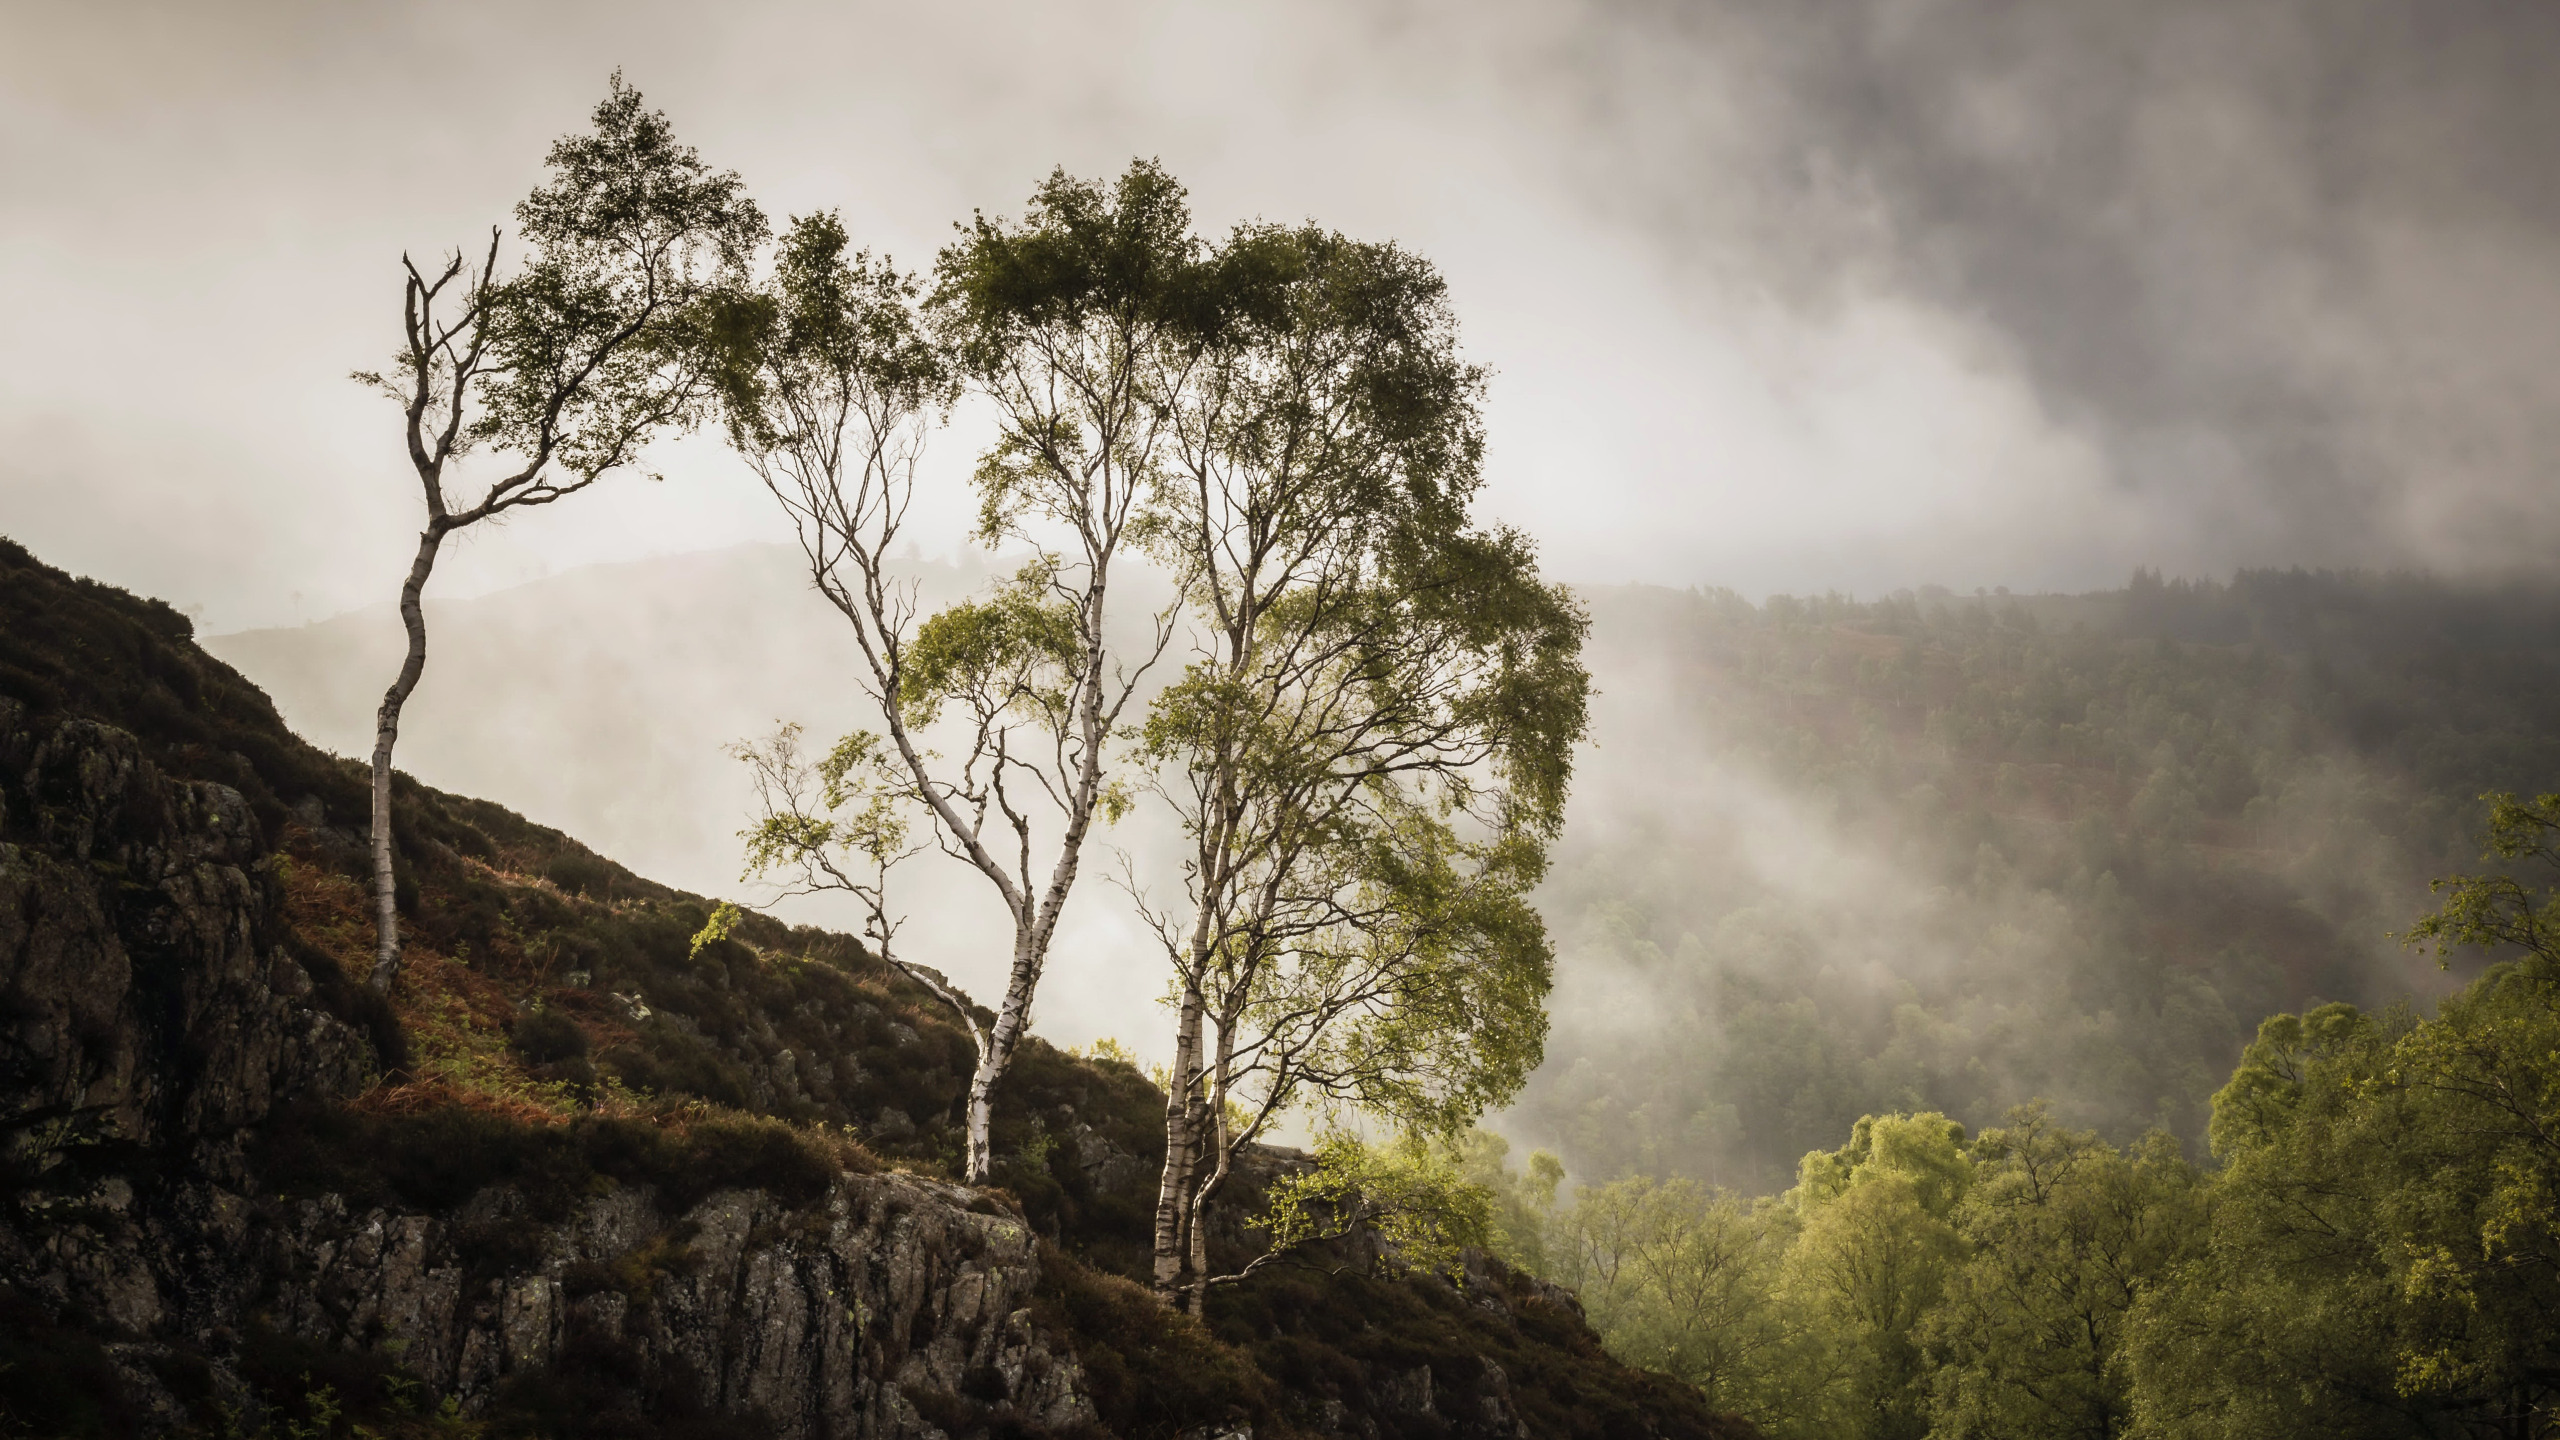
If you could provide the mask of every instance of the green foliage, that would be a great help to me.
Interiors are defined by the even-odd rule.
[[[1811,1339],[1781,1431],[1811,1426],[1806,1432],[1891,1437],[1924,1435],[1927,1370],[1919,1341],[1920,1324],[1939,1299],[1964,1246],[1952,1217],[1975,1177],[1961,1127],[1939,1115],[1863,1117],[1842,1149],[1805,1156],[1798,1187],[1787,1195],[1801,1229],[1788,1251],[1782,1287]]]
[[[1528,901],[1560,824],[1573,747],[1584,731],[1589,680],[1578,656],[1585,622],[1569,594],[1543,580],[1523,536],[1476,525],[1469,510],[1481,483],[1480,373],[1462,360],[1444,283],[1430,264],[1392,245],[1363,244],[1310,227],[1243,226],[1198,270],[1216,322],[1160,403],[1173,439],[1152,484],[1144,540],[1180,582],[1200,657],[1153,702],[1137,738],[1153,784],[1193,842],[1184,866],[1185,914],[1150,916],[1177,971],[1179,1084],[1191,1103],[1168,1118],[1176,1156],[1202,1154],[1185,1211],[1167,1213],[1159,1275],[1170,1292],[1198,1256],[1179,1234],[1213,1204],[1236,1148],[1295,1105],[1365,1109],[1392,1126],[1450,1140],[1522,1085],[1541,1057],[1553,960],[1542,917]]]
[[[1564,1172],[1560,1159],[1545,1151],[1532,1152],[1517,1176],[1505,1167],[1510,1143],[1498,1134],[1478,1129],[1469,1131],[1457,1144],[1457,1159],[1464,1179],[1486,1193],[1490,1203],[1490,1228],[1486,1248],[1506,1264],[1533,1274],[1551,1273],[1546,1241]]]
[[[1273,1254],[1281,1254],[1322,1241],[1373,1235],[1382,1245],[1380,1259],[1396,1271],[1447,1275],[1456,1272],[1463,1250],[1486,1247],[1492,1238],[1493,1200],[1483,1187],[1471,1182],[1455,1149],[1415,1132],[1384,1145],[1372,1145],[1352,1135],[1336,1133],[1319,1142],[1311,1169],[1282,1177],[1268,1188],[1267,1209],[1258,1222],[1269,1236]]]
[[[1773,1437],[2111,1435],[2122,1432],[2130,1407],[2123,1338],[2128,1310],[2196,1248],[2204,1214],[2203,1183],[2164,1134],[2122,1153],[2090,1134],[2055,1127],[2045,1106],[2028,1105],[1968,1143],[1960,1126],[1936,1114],[1864,1116],[1842,1147],[1803,1156],[1800,1183],[1783,1197],[1754,1199],[1689,1180],[1631,1176],[1582,1187],[1569,1206],[1541,1215],[1545,1274],[1577,1288],[1613,1354],[1696,1385],[1716,1407],[1743,1415]]]
[[[975,473],[981,501],[978,539],[990,545],[1025,534],[1025,521],[1102,517],[1115,535],[1150,461],[1153,438],[1139,419],[1146,354],[1159,344],[1189,349],[1212,320],[1183,188],[1154,161],[1136,161],[1109,187],[1055,172],[1036,189],[1022,221],[1013,224],[979,215],[939,257],[926,309],[957,368],[997,399],[1009,419]]]
[[[1357,920],[1299,936],[1287,956],[1264,957],[1242,1017],[1250,1032],[1274,1036],[1297,1070],[1277,1091],[1284,1099],[1296,1085],[1330,1103],[1352,1105],[1441,1138],[1459,1134],[1487,1107],[1514,1094],[1541,1057],[1553,960],[1543,926],[1508,855],[1521,845],[1469,846],[1429,817],[1410,809],[1374,834],[1345,862],[1342,909]]]
[[[1854,1126],[1848,1143],[1836,1151],[1808,1153],[1799,1164],[1799,1185],[1788,1197],[1802,1215],[1810,1216],[1838,1202],[1862,1185],[1891,1183],[1908,1188],[1910,1203],[1933,1218],[1944,1220],[1968,1191],[1974,1176],[1962,1126],[1937,1113],[1862,1117]]]
[[[1614,1352],[1693,1381],[1776,1436],[2522,1436],[2543,1434],[2560,1393],[2560,1347],[2549,1320],[2560,1307],[2560,961],[2550,948],[2554,805],[2492,796],[2490,856],[2532,870],[2448,879],[2441,907],[2409,930],[2411,943],[2471,943],[2508,956],[2424,1018],[2401,1006],[2380,1016],[2341,1002],[2268,1018],[2213,1101],[2210,1135],[2219,1169],[2201,1173],[2161,1131],[2122,1150],[2030,1103],[1972,1140],[1941,1114],[1869,1116],[1839,1149],[1807,1153],[1784,1201],[1752,1203],[1687,1182],[1632,1178],[1583,1187],[1569,1207],[1545,1214],[1538,1245],[1549,1273],[1578,1285]]]
[[[900,698],[911,725],[930,725],[946,703],[957,700],[977,714],[992,717],[1010,711],[1047,717],[1062,729],[1067,722],[1065,709],[1085,656],[1077,607],[1056,598],[1057,570],[1053,562],[1030,565],[983,601],[963,601],[934,614],[919,627],[907,653]]]
[[[2208,1250],[2136,1310],[2129,1349],[2138,1433],[2194,1435],[2533,1433],[2560,1394],[2560,1349],[2548,1319],[2560,1305],[2560,979],[2548,942],[2547,875],[2457,877],[2443,906],[2411,931],[2413,939],[2524,948],[2421,1020],[2402,1012],[2376,1017],[2343,1005],[2269,1019],[2215,1104],[2216,1181]],[[2497,797],[2491,854],[2551,865],[2549,804]]]
[[[688,959],[698,959],[705,947],[729,939],[743,913],[734,903],[723,901],[713,907],[702,927],[694,933],[689,943],[687,955]]]
[[[848,733],[812,766],[799,750],[802,727],[789,723],[761,743],[732,745],[731,754],[751,767],[763,802],[761,819],[740,834],[746,843],[744,879],[796,873],[804,889],[845,889],[873,902],[875,947],[889,939],[882,892],[887,870],[908,854],[910,780],[880,738],[867,730]],[[697,946],[726,936],[744,912],[724,901],[696,939]]]
[[[556,141],[547,160],[553,177],[517,206],[517,221],[533,251],[523,271],[493,296],[492,381],[472,432],[497,448],[538,462],[551,458],[581,480],[632,461],[635,439],[667,421],[690,418],[701,393],[698,335],[719,274],[738,272],[767,232],[765,221],[735,173],[712,171],[616,73],[592,117],[592,130]]]
[[[1192,267],[1196,252],[1184,188],[1154,161],[1138,160],[1108,187],[1056,171],[1036,188],[1023,220],[1016,226],[978,216],[939,258],[933,306],[971,364],[1002,364],[1019,329],[1105,317],[1158,324],[1186,323],[1203,317],[1195,309],[1198,278]]]
[[[1569,1209],[1551,1220],[1544,1241],[1553,1277],[1576,1288],[1613,1352],[1635,1364],[1691,1382],[1718,1408],[1766,1420],[1785,1412],[1785,1351],[1800,1330],[1776,1301],[1787,1244],[1796,1230],[1791,1213],[1771,1201],[1752,1201],[1689,1181],[1629,1177],[1583,1190]]]
[[[2405,938],[2412,947],[2432,945],[2440,959],[2458,947],[2480,947],[2496,952],[2523,952],[2547,969],[2560,967],[2560,886],[2542,885],[2539,905],[2532,885],[2509,874],[2460,875],[2432,882],[2431,890],[2450,893],[2443,906],[2414,925]],[[2514,863],[2534,863],[2560,872],[2560,793],[2546,793],[2528,800],[2511,794],[2490,794],[2488,858]]]
[[[847,237],[831,215],[794,222],[769,282],[717,305],[705,342],[736,446],[794,520],[816,587],[854,628],[867,684],[893,743],[835,765],[816,800],[803,795],[790,733],[740,754],[757,767],[765,818],[748,834],[750,874],[785,865],[810,889],[852,892],[868,910],[867,934],[885,958],[899,922],[886,899],[890,869],[906,857],[904,805],[924,806],[943,849],[991,882],[1016,934],[1006,988],[988,1024],[967,1001],[949,995],[980,1056],[966,1120],[965,1174],[984,1184],[993,1166],[989,1088],[1012,1062],[1095,812],[1116,818],[1128,802],[1108,763],[1123,711],[1166,639],[1133,666],[1113,663],[1110,568],[1132,532],[1162,434],[1154,402],[1199,338],[1188,296],[1197,255],[1180,186],[1142,161],[1109,190],[1054,173],[1018,225],[980,217],[940,257],[919,317],[915,286],[888,266],[843,259]],[[911,505],[927,412],[947,406],[964,384],[992,406],[997,435],[977,467],[983,544],[1025,543],[1039,556],[1007,585],[916,623],[914,588],[890,573],[890,552]],[[963,710],[959,758],[948,762],[914,733]],[[1055,848],[1034,837],[1033,809],[1056,809]],[[866,798],[848,817],[844,778],[857,769]],[[838,864],[836,846],[867,863],[867,877]],[[1048,883],[1035,875],[1035,851],[1047,850]]]
[[[915,325],[916,280],[865,251],[846,256],[850,240],[835,213],[823,212],[792,219],[778,246],[769,283],[758,290],[731,288],[713,298],[707,329],[715,377],[733,443],[748,455],[803,453],[823,456],[842,441],[836,426],[857,409],[882,419],[946,407],[953,395],[948,362]]]
[[[402,349],[392,371],[354,374],[404,410],[407,447],[425,492],[428,532],[435,537],[519,507],[552,503],[640,460],[642,447],[657,433],[704,419],[718,347],[704,343],[719,328],[725,301],[768,229],[735,172],[714,172],[616,72],[587,132],[561,137],[546,157],[551,177],[516,207],[516,219],[530,252],[518,274],[500,279],[497,233],[476,265],[457,250],[434,279],[408,263]],[[515,470],[495,476],[477,499],[452,495],[450,463],[483,449],[509,456]]]
[[[2168,1136],[2156,1132],[2123,1153],[2093,1135],[2054,1126],[2046,1106],[2032,1105],[2014,1113],[2006,1126],[1985,1131],[1974,1146],[1975,1180],[1954,1218],[1969,1250],[1921,1327],[1920,1338],[1934,1365],[1930,1399],[1933,1434],[1986,1437],[2078,1437],[2105,1440],[2124,1432],[2131,1406],[2123,1358],[2126,1313],[2196,1250],[2206,1215],[2202,1179]]]

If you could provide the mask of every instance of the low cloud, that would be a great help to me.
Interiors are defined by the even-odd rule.
[[[2016,5],[1983,0],[1862,0],[1841,4],[1598,3],[1569,31],[1552,32],[1548,80],[1591,139],[1585,194],[1720,287],[1776,293],[1807,318],[1902,302],[1939,315],[2025,381],[2048,423],[2095,448],[2112,488],[2155,519],[2154,555],[2196,574],[2244,563],[2415,564],[2452,569],[2546,564],[2560,535],[2550,468],[2560,437],[2560,173],[2549,161],[2560,122],[2560,12],[2547,7],[2389,0]]]

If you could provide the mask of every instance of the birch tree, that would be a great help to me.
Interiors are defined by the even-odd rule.
[[[900,799],[926,816],[935,848],[982,874],[1012,923],[1006,989],[991,1023],[980,1029],[965,1118],[966,1177],[979,1184],[990,1176],[992,1098],[1020,1040],[1094,820],[1118,801],[1109,777],[1113,733],[1169,633],[1158,616],[1152,646],[1124,658],[1111,647],[1114,569],[1130,546],[1164,440],[1165,395],[1181,389],[1199,345],[1191,290],[1197,251],[1180,187],[1154,165],[1140,162],[1109,188],[1053,174],[1017,225],[979,217],[940,257],[919,325],[912,282],[842,253],[845,240],[832,221],[800,221],[787,241],[765,314],[740,349],[755,357],[732,386],[734,438],[795,523],[812,581],[854,630],[863,665],[857,679],[881,725],[879,744]],[[976,470],[981,544],[1030,546],[1035,558],[990,594],[922,617],[915,585],[888,570],[913,500],[923,418],[956,381],[989,404],[998,436]],[[795,837],[765,860],[802,866],[839,836],[768,805],[762,834]]]
[[[1461,360],[1443,282],[1418,256],[1313,230],[1247,227],[1218,256],[1221,334],[1177,404],[1153,544],[1187,577],[1197,657],[1153,705],[1143,732],[1154,790],[1177,811],[1189,841],[1180,911],[1149,911],[1173,968],[1178,1027],[1153,1249],[1159,1297],[1195,1309],[1221,1277],[1209,1273],[1205,1217],[1230,1179],[1238,1152],[1299,1103],[1370,1110],[1409,1128],[1453,1134],[1519,1086],[1542,1052],[1552,950],[1527,896],[1561,822],[1573,746],[1584,732],[1588,680],[1578,657],[1585,621],[1568,595],[1541,580],[1524,537],[1470,522],[1481,473],[1480,374]]]
[[[406,451],[421,489],[427,518],[398,599],[407,642],[405,657],[378,710],[371,770],[371,843],[377,935],[373,988],[388,990],[400,961],[392,808],[392,760],[403,708],[421,680],[427,656],[422,594],[446,540],[459,530],[576,495],[613,471],[636,468],[649,438],[695,420],[707,393],[706,349],[695,342],[704,300],[722,273],[739,267],[764,236],[764,221],[734,172],[713,172],[616,73],[592,117],[593,131],[556,141],[547,159],[552,174],[514,212],[530,253],[518,274],[500,278],[501,230],[475,258],[458,250],[431,272],[404,255],[403,336],[392,370],[356,375],[402,407]],[[476,456],[489,462],[486,479],[465,481],[458,463]]]
[[[917,605],[914,584],[891,577],[884,563],[904,524],[928,430],[953,397],[949,366],[916,324],[917,281],[867,253],[848,255],[849,238],[832,212],[797,217],[787,226],[766,284],[725,296],[710,336],[721,357],[719,379],[730,442],[792,518],[814,586],[852,625],[867,666],[863,686],[894,731],[907,713],[899,700]],[[748,878],[784,873],[781,894],[840,893],[861,905],[865,937],[881,961],[909,973],[953,1007],[983,1054],[985,1037],[973,1011],[938,972],[908,964],[896,954],[890,873],[919,850],[908,825],[912,743],[895,751],[871,730],[852,731],[814,763],[801,750],[802,727],[789,723],[763,741],[732,746],[732,754],[752,769],[759,817],[744,835]]]
[[[786,723],[765,741],[733,745],[730,754],[750,767],[759,802],[759,819],[747,832],[746,877],[753,879],[784,872],[781,895],[842,894],[862,907],[864,936],[879,961],[909,976],[954,1010],[981,1058],[987,1050],[987,1030],[965,996],[938,970],[906,960],[897,953],[896,936],[904,921],[891,905],[890,872],[922,849],[912,835],[904,767],[873,732],[858,731],[846,735],[823,757],[812,762],[801,748],[802,726]],[[726,936],[738,917],[736,907],[723,902],[696,936],[696,944]]]

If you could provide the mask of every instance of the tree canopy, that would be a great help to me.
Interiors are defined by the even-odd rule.
[[[1480,375],[1461,358],[1444,284],[1427,263],[1393,245],[1355,242],[1316,227],[1243,226],[1203,262],[1202,308],[1217,325],[1182,389],[1167,392],[1169,441],[1146,520],[1149,549],[1181,581],[1195,658],[1153,703],[1139,735],[1153,790],[1179,820],[1187,841],[1180,908],[1149,911],[1173,970],[1178,1021],[1156,1257],[1159,1292],[1195,1303],[1210,1283],[1204,1224],[1239,1151],[1295,1106],[1343,1107],[1419,1133],[1448,1136],[1516,1091],[1540,1057],[1552,953],[1528,891],[1543,875],[1587,710],[1580,607],[1539,575],[1526,537],[1472,520],[1481,474]]]
[[[422,594],[448,535],[524,508],[554,504],[640,462],[651,438],[698,423],[712,399],[719,347],[705,343],[724,307],[719,302],[767,235],[766,221],[734,172],[712,170],[616,72],[585,133],[562,137],[548,154],[551,177],[515,208],[529,255],[517,274],[501,279],[499,228],[476,264],[459,248],[431,272],[404,254],[402,342],[391,371],[354,375],[401,406],[404,444],[424,500],[425,522],[399,596],[407,653],[378,710],[372,764],[372,836],[376,954],[371,984],[386,991],[400,968],[398,869],[392,830],[392,762],[403,708],[422,677],[427,651]],[[478,454],[496,461],[476,495],[457,493],[456,464]]]

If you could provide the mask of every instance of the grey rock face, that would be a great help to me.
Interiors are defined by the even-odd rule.
[[[469,1413],[484,1410],[508,1381],[587,1363],[708,1410],[752,1416],[790,1440],[940,1436],[924,1412],[949,1396],[1053,1429],[1094,1422],[1081,1369],[1031,1322],[1035,1241],[1016,1219],[972,1211],[971,1192],[901,1175],[841,1176],[819,1202],[795,1210],[759,1190],[722,1190],[679,1216],[662,1212],[648,1187],[618,1186],[585,1198],[560,1224],[533,1224],[514,1190],[487,1188],[449,1214],[353,1209],[336,1196],[288,1201],[263,1192],[244,1143],[282,1102],[355,1096],[376,1063],[363,1035],[313,1005],[313,982],[277,948],[278,890],[254,815],[236,791],[161,775],[128,734],[81,720],[31,725],[12,702],[0,701],[0,1137],[26,1184],[0,1201],[0,1282],[54,1312],[109,1331],[149,1426],[175,1428],[184,1413],[153,1377],[151,1359],[181,1348],[211,1360],[218,1392],[245,1397],[228,1349],[254,1323],[325,1346],[381,1352]]]
[[[1118,1147],[1092,1126],[1077,1122],[1068,1135],[1078,1164],[1093,1190],[1104,1193],[1134,1193],[1150,1179],[1147,1168],[1139,1159]]]
[[[780,1438],[929,1435],[912,1401],[921,1396],[965,1396],[1053,1429],[1095,1421],[1080,1369],[1033,1326],[1028,1307],[1037,1272],[1032,1236],[1014,1219],[968,1211],[968,1192],[907,1176],[845,1176],[819,1204],[795,1212],[758,1191],[721,1191],[678,1218],[660,1213],[646,1188],[618,1187],[540,1234],[538,1259],[493,1279],[473,1279],[468,1254],[471,1227],[496,1217],[513,1197],[493,1190],[453,1217],[349,1211],[332,1201],[289,1205],[276,1234],[272,1319],[301,1338],[352,1349],[398,1344],[406,1368],[474,1413],[511,1377],[551,1371],[571,1356],[605,1357],[650,1388],[716,1411],[757,1416]]]
[[[15,704],[0,704],[0,790],[6,791],[8,833],[27,840],[0,844],[0,1038],[0,1111],[23,1153],[69,1144],[115,1142],[187,1153],[201,1165],[237,1164],[233,1136],[269,1113],[281,1094],[343,1095],[362,1085],[370,1048],[349,1026],[299,1001],[310,981],[270,943],[272,896],[260,867],[266,846],[245,800],[228,786],[169,780],[144,760],[129,734],[87,722],[68,720],[38,734],[20,723]]]

